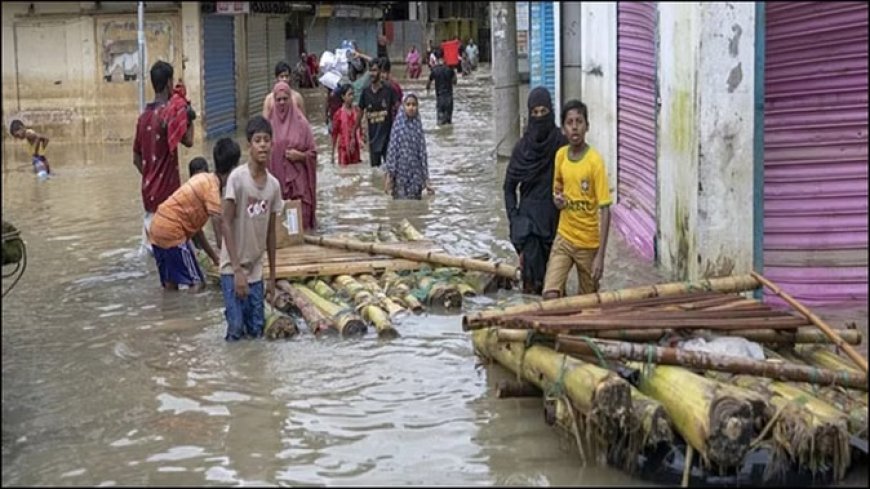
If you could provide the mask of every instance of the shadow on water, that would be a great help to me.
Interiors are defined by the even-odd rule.
[[[152,260],[137,254],[142,229],[139,178],[131,164],[130,145],[83,146],[53,142],[48,153],[57,177],[41,184],[32,176],[23,147],[4,140],[3,214],[20,228],[28,244],[29,267],[22,281],[2,302],[2,428],[3,484],[261,484],[623,484],[640,482],[608,468],[580,468],[575,454],[563,446],[542,418],[540,399],[496,400],[491,394],[498,369],[479,370],[468,337],[461,331],[459,315],[412,317],[398,325],[403,337],[384,343],[371,334],[359,340],[316,340],[306,334],[290,342],[225,344],[222,299],[214,289],[196,295],[163,293]],[[419,202],[392,202],[382,192],[381,176],[364,164],[345,169],[330,165],[321,105],[310,111],[320,150],[318,217],[322,231],[360,234],[408,217],[420,230],[456,253],[512,258],[500,187],[506,161],[494,162],[489,79],[482,71],[475,80],[459,81],[454,127],[435,127],[433,94],[426,96],[423,82],[405,82],[404,89],[421,94],[421,110],[430,152],[430,167],[436,195]],[[662,280],[657,271],[635,259],[614,233],[604,283],[608,289]],[[182,155],[182,174],[186,176],[186,162],[197,154],[210,154],[210,146]]]

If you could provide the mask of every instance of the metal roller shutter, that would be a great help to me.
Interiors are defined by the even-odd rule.
[[[655,261],[655,244],[657,228],[656,135],[656,4],[652,2],[619,2],[617,13],[617,204],[614,209],[614,225],[644,260]]]
[[[285,19],[282,17],[269,17],[267,21],[268,27],[268,53],[269,65],[273,67],[280,61],[287,61],[291,66],[295,65],[298,59],[290,60],[286,59],[285,46]]]
[[[249,15],[247,19],[247,48],[246,52],[248,63],[248,97],[249,117],[261,114],[263,101],[271,87],[271,81],[274,77],[274,65],[269,65],[266,16]]]
[[[554,22],[553,2],[531,2],[530,8],[531,26],[530,66],[531,88],[542,86],[547,88],[555,101],[555,55]]]
[[[204,74],[204,86],[205,100],[204,117],[206,137],[211,138],[227,134],[234,134],[237,128],[236,119],[235,61],[234,46],[234,28],[232,16],[216,15],[206,15],[203,20]]]
[[[854,301],[866,302],[868,298],[868,135],[868,4],[863,2],[824,2],[790,3],[766,2],[766,33],[764,101],[764,274],[795,297],[809,304],[818,304]]]
[[[329,46],[327,40],[327,19],[322,19],[318,18],[312,24],[310,18],[304,21],[306,28],[310,25],[311,27],[306,32],[304,42],[306,51],[317,53],[321,53],[326,50],[333,50],[339,46],[331,47]]]

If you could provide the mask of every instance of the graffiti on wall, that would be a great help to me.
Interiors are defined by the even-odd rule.
[[[104,81],[109,83],[128,82],[136,80],[140,71],[139,60],[139,48],[137,38],[138,29],[136,20],[119,20],[107,19],[99,22],[98,31],[101,35],[100,43],[101,49],[102,76]],[[148,76],[147,70],[151,63],[161,60],[172,63],[174,53],[173,24],[167,20],[147,20],[145,24],[145,76]]]

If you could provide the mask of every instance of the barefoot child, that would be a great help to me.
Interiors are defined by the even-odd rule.
[[[152,219],[148,232],[149,238],[163,287],[168,290],[177,290],[181,285],[197,291],[204,283],[204,275],[198,264],[192,240],[211,258],[216,267],[220,259],[205,236],[203,228],[210,218],[216,228],[220,227],[218,221],[222,219],[221,194],[230,173],[237,166],[240,156],[240,149],[237,143],[228,138],[221,138],[214,147],[215,173],[203,172],[194,175],[159,206]]]
[[[597,293],[602,275],[610,223],[610,211],[611,197],[604,163],[600,154],[586,143],[585,137],[589,127],[587,106],[578,100],[571,100],[566,103],[562,111],[562,130],[569,143],[556,152],[553,188],[554,203],[561,212],[556,236],[551,249],[544,280],[543,295],[544,300],[563,296],[567,277],[573,267],[577,266],[579,283],[579,294]]]
[[[344,166],[361,162],[360,151],[360,132],[356,123],[359,116],[359,110],[353,105],[354,99],[354,89],[349,83],[338,88],[343,105],[334,113],[332,124],[332,141],[333,139],[331,162],[335,163],[335,150],[338,145],[339,165]]]
[[[264,311],[263,254],[268,251],[270,274],[267,291],[274,294],[276,243],[274,221],[283,208],[280,184],[268,171],[271,156],[272,128],[268,120],[259,115],[249,121],[246,128],[246,134],[249,145],[249,162],[235,169],[228,178],[223,203],[222,233],[224,241],[221,251],[220,269],[222,290],[225,303],[227,324],[226,341],[236,341],[245,336],[256,338],[262,336],[265,322]]]
[[[51,172],[45,154],[45,149],[49,141],[47,137],[38,133],[32,129],[26,128],[21,120],[15,119],[10,123],[10,133],[17,139],[26,139],[32,159],[33,170],[40,179],[47,178]]]

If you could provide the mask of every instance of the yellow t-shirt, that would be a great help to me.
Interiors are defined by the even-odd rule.
[[[554,192],[562,191],[567,202],[560,214],[558,229],[558,234],[574,246],[580,248],[599,248],[599,208],[609,206],[612,201],[608,185],[608,181],[603,160],[599,153],[589,146],[580,161],[571,160],[568,156],[570,146],[566,145],[558,150],[555,157]]]

